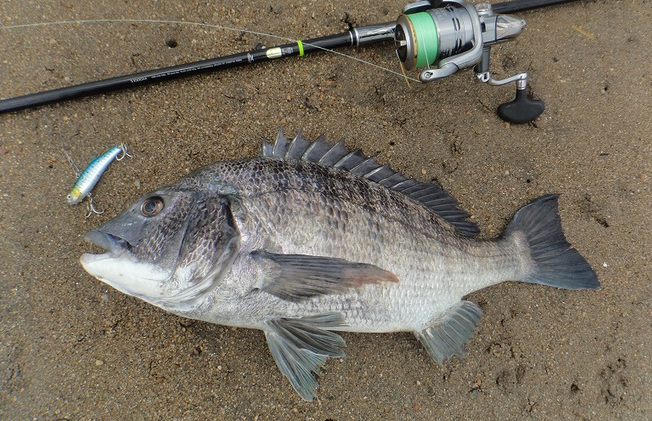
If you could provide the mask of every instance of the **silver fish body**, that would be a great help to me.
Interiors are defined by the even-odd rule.
[[[463,356],[481,314],[478,306],[461,298],[472,292],[507,280],[531,282],[569,289],[598,288],[598,279],[588,263],[565,240],[557,211],[557,196],[545,196],[520,209],[499,240],[482,242],[473,238],[478,229],[465,218],[469,215],[456,208],[457,202],[436,185],[408,179],[358,152],[348,152],[341,142],[333,147],[322,139],[309,143],[299,135],[290,143],[281,132],[273,144],[264,144],[261,158],[222,163],[201,168],[175,184],[147,194],[122,214],[87,235],[88,239],[106,250],[103,254],[84,254],[80,262],[91,275],[122,291],[179,315],[209,322],[264,330],[274,360],[299,394],[306,400],[314,399],[318,385],[313,375],[328,357],[343,357],[344,340],[334,331],[377,332],[413,331],[434,359],[441,363],[453,354]]]

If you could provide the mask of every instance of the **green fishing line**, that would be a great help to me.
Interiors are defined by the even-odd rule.
[[[416,64],[416,68],[425,67],[433,63],[437,60],[439,54],[438,47],[438,35],[436,25],[430,13],[424,12],[420,12],[408,15],[414,29],[415,43],[417,47]]]

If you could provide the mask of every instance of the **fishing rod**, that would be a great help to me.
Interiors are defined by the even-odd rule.
[[[347,32],[294,42],[267,48],[261,48],[205,60],[91,82],[0,100],[0,113],[12,111],[159,82],[170,79],[264,62],[284,57],[303,56],[309,53],[344,47],[353,47],[391,41],[395,42],[397,55],[404,69],[425,68],[418,78],[425,83],[452,75],[459,70],[473,67],[477,80],[493,86],[498,86],[515,83],[517,88],[515,100],[499,105],[498,114],[503,120],[513,123],[527,123],[537,118],[546,109],[543,101],[531,99],[526,93],[528,76],[525,72],[500,80],[494,79],[489,71],[490,50],[492,45],[511,40],[521,33],[525,26],[525,21],[505,14],[519,12],[576,0],[518,0],[494,4],[471,4],[463,0],[426,0],[407,4],[397,21],[351,29]]]

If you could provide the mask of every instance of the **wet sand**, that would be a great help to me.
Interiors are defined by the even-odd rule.
[[[495,88],[476,83],[470,71],[427,85],[407,84],[402,77],[339,55],[320,54],[193,77],[0,116],[0,418],[7,420],[276,420],[457,419],[512,420],[652,420],[650,213],[652,160],[650,2],[635,0],[628,2],[581,2],[519,14],[528,21],[528,28],[516,41],[493,48],[491,70],[500,78],[527,70],[535,96],[546,101],[547,111],[531,125],[507,125],[494,114],[498,104],[513,99],[514,87]],[[597,291],[571,291],[507,282],[469,295],[485,311],[465,359],[454,358],[441,367],[433,362],[412,334],[345,334],[347,356],[325,364],[317,402],[303,403],[274,364],[262,333],[182,319],[114,290],[82,271],[79,255],[95,249],[82,238],[87,231],[112,218],[140,195],[175,180],[203,164],[257,155],[262,138],[272,139],[281,125],[290,136],[301,129],[306,137],[346,138],[349,148],[358,148],[411,177],[440,182],[473,216],[485,238],[497,237],[518,207],[543,194],[561,193],[560,212],[567,237],[595,268],[603,286]],[[0,8],[0,97],[9,97],[251,49],[259,42],[272,46],[286,40],[188,25],[139,23],[94,23],[3,29],[12,25],[69,20],[134,18],[204,22],[302,39],[346,31],[349,23],[358,26],[395,20],[404,4],[393,2],[201,2],[193,0],[141,2],[42,1],[36,4],[7,0]],[[134,157],[112,165],[95,190],[95,204],[105,212],[85,219],[85,205],[69,207],[64,200],[75,179],[62,148],[81,166],[119,142],[127,143]],[[390,45],[343,51],[382,67],[401,72]]]

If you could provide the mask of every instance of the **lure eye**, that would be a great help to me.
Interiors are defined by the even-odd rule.
[[[140,210],[143,216],[147,217],[151,217],[156,215],[163,209],[164,205],[163,198],[156,196],[144,200],[140,207]]]

